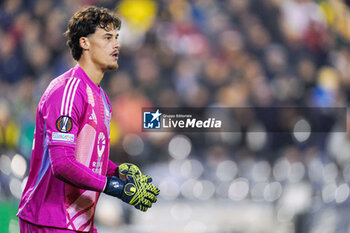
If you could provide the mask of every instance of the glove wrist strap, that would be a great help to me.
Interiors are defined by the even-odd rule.
[[[124,181],[119,178],[114,176],[115,177],[107,177],[106,187],[104,191],[104,193],[112,195],[116,197],[121,198],[125,183],[125,181]]]

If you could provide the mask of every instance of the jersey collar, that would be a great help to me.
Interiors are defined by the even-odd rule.
[[[85,72],[79,65],[78,63],[74,68],[75,69],[77,74],[78,74],[78,77],[80,77],[94,90],[99,92],[101,88],[101,86],[100,85],[96,85],[88,76]]]

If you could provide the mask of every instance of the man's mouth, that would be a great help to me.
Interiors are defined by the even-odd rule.
[[[113,54],[112,52],[112,56],[115,60],[119,60],[118,59],[119,52],[114,52]]]

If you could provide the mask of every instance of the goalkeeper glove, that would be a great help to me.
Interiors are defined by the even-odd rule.
[[[147,209],[151,207],[153,202],[154,204],[157,200],[157,196],[160,191],[157,187],[150,183],[144,182],[143,178],[132,176],[128,176],[126,182],[117,177],[113,176],[114,177],[107,177],[106,187],[104,191],[106,194],[114,196],[119,198],[123,201],[129,204],[142,211],[147,211]]]
[[[122,179],[126,178],[128,176],[132,176],[139,177],[143,180],[140,182],[148,182],[146,183],[152,182],[152,178],[151,177],[147,175],[143,175],[140,170],[136,165],[129,163],[123,163],[118,166],[119,176]]]

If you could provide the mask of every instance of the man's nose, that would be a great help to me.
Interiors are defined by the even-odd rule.
[[[116,39],[114,44],[114,48],[115,48],[119,49],[120,45],[119,41]]]

